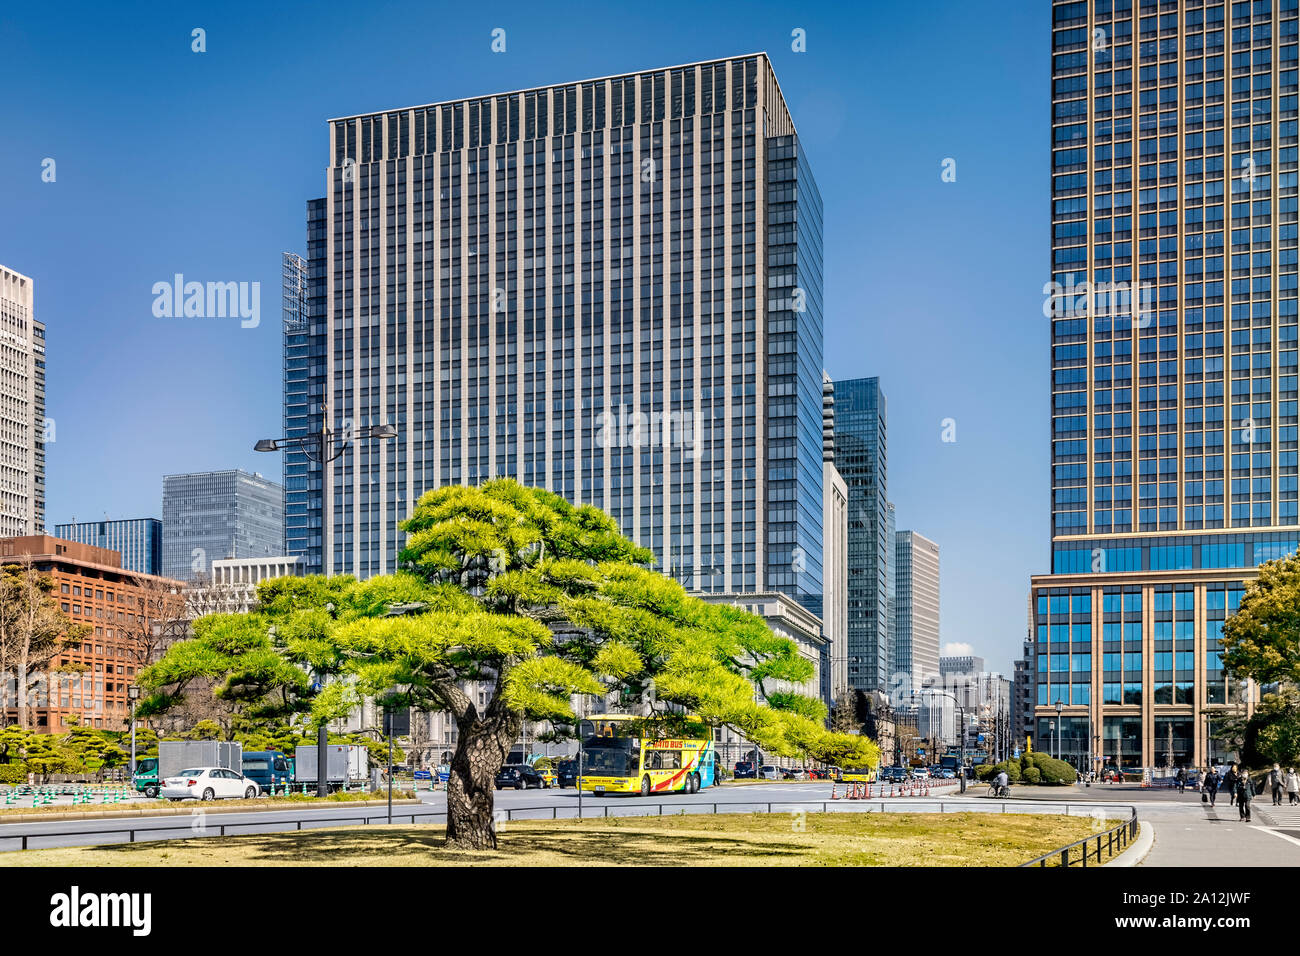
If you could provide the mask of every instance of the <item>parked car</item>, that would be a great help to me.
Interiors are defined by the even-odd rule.
[[[807,772],[801,768],[796,767],[792,768],[782,768],[782,779],[802,780],[807,778]]]
[[[558,761],[556,768],[557,774],[557,785],[561,788],[565,788],[569,786],[576,786],[578,771],[578,762],[575,760]]]
[[[756,778],[756,774],[754,764],[748,761],[735,762],[733,775],[735,779],[750,778]]]
[[[777,767],[770,765],[763,765],[759,771],[759,776],[763,779],[772,780],[776,780],[780,778],[780,771]]]
[[[495,779],[495,788],[500,791],[503,787],[512,787],[519,790],[530,788],[545,788],[549,786],[543,774],[531,767],[523,764],[507,764],[501,768]]]
[[[828,775],[826,770],[818,768],[809,768],[807,772],[809,779],[821,780],[826,779]]]
[[[173,776],[169,776],[162,782],[160,795],[169,800],[196,799],[206,801],[224,798],[254,798],[260,794],[260,787],[255,781],[234,770],[218,767],[185,768]]]

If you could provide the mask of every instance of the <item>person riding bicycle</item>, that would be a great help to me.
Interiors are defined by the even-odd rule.
[[[1006,795],[1009,791],[1009,777],[1006,771],[1002,770],[996,775],[995,780],[996,793],[999,795]]]

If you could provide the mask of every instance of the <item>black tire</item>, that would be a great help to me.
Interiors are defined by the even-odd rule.
[[[202,801],[215,801],[215,792],[210,788],[208,788],[203,791],[201,798]]]
[[[502,785],[496,783],[495,788],[495,789],[499,791],[502,789]]]
[[[257,794],[256,788],[251,786],[246,789],[245,794],[245,799],[254,799]]]
[[[650,795],[652,791],[652,787],[650,779],[647,775],[642,778],[640,789],[640,795],[644,797]]]
[[[527,782],[522,779],[516,783],[515,790],[525,790],[527,787]]]
[[[159,794],[159,787],[155,786],[147,786],[144,791],[147,798],[156,798]]]

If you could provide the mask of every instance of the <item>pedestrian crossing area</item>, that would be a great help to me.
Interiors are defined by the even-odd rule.
[[[1300,804],[1288,804],[1284,794],[1282,806],[1275,806],[1271,804],[1271,797],[1265,795],[1261,797],[1256,797],[1252,803],[1252,815],[1258,822],[1271,826],[1284,829],[1300,829]]]

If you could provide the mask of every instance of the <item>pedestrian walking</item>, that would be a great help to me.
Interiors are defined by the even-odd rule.
[[[1248,773],[1243,769],[1237,774],[1236,791],[1236,798],[1239,811],[1239,819],[1246,822],[1251,822],[1251,800],[1256,794],[1256,789]]]
[[[1268,782],[1273,806],[1282,806],[1282,795],[1284,783],[1282,772],[1279,765],[1275,763],[1268,776]]]
[[[1181,793],[1185,792],[1185,790],[1187,779],[1187,772],[1185,768],[1180,767],[1177,772],[1176,779],[1179,792]]]
[[[1212,808],[1215,804],[1220,781],[1219,776],[1211,766],[1207,770],[1203,779],[1202,799]]]
[[[1230,764],[1222,779],[1222,788],[1228,791],[1229,797],[1229,805],[1231,806],[1235,803],[1237,776],[1235,764]]]
[[[1293,768],[1288,768],[1285,777],[1285,786],[1288,796],[1288,804],[1292,805],[1300,803],[1300,777]]]

